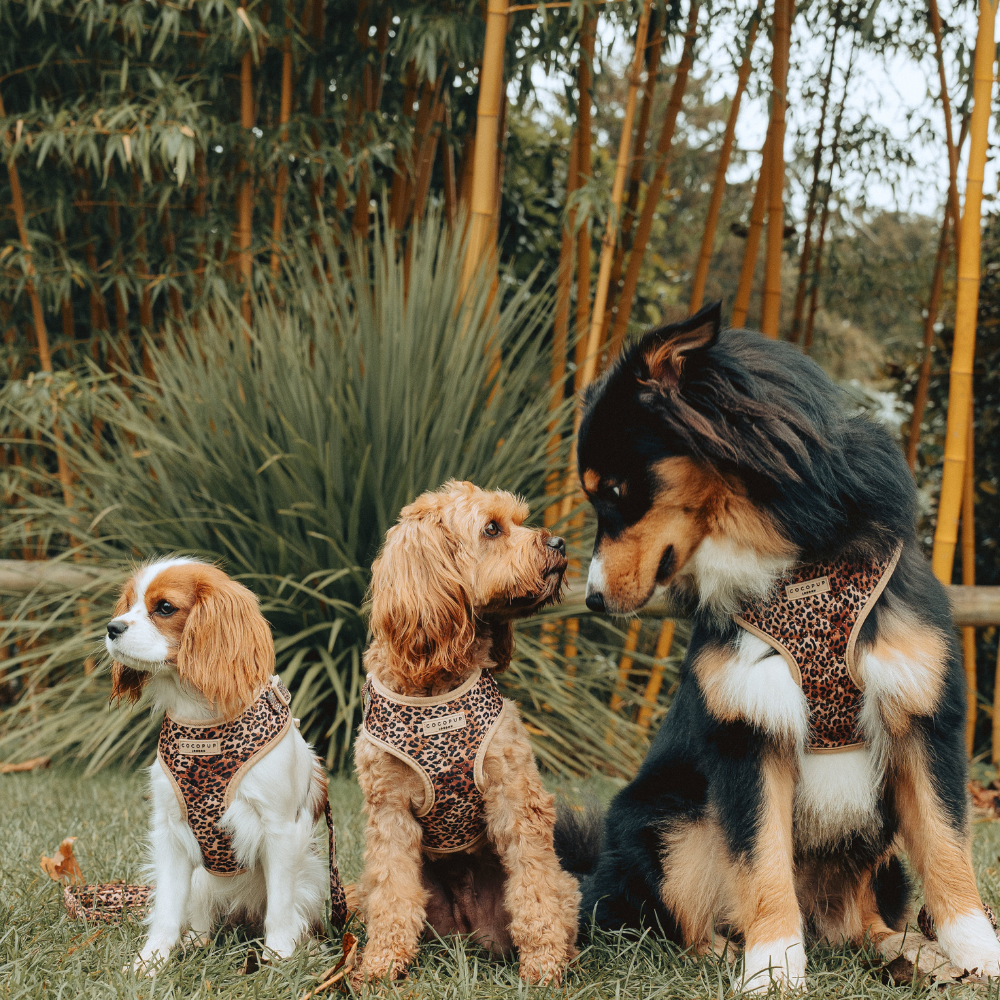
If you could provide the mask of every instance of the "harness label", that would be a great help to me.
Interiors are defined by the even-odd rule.
[[[785,599],[790,601],[830,592],[830,582],[828,574],[813,579],[794,584],[790,584],[785,587]]]
[[[191,739],[178,739],[176,743],[177,753],[189,756],[214,756],[222,754],[222,739],[195,740]]]
[[[422,731],[424,736],[428,736],[455,731],[463,728],[467,725],[465,711],[460,711],[455,713],[426,720],[422,723]]]

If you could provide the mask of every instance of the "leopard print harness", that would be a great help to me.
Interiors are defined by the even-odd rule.
[[[233,876],[246,871],[236,859],[229,834],[219,829],[218,822],[231,803],[242,778],[253,764],[267,754],[287,733],[292,723],[289,707],[290,693],[275,675],[271,684],[240,716],[230,721],[195,723],[180,722],[166,715],[160,731],[157,757],[172,785],[180,806],[183,820],[189,825],[199,845],[205,870],[217,876]]]
[[[157,757],[177,795],[183,817],[198,840],[204,867],[214,875],[231,876],[246,872],[236,860],[229,836],[216,825],[231,802],[242,776],[283,738],[293,722],[289,709],[291,694],[277,676],[272,676],[271,683],[248,709],[233,721],[202,724],[182,723],[166,716],[160,731]],[[63,902],[71,918],[115,924],[129,917],[145,918],[151,893],[151,886],[110,883],[65,886]],[[339,926],[346,923],[348,914],[346,897],[336,860],[335,831],[329,799],[324,809],[328,832],[330,876],[331,923]]]
[[[362,732],[372,742],[408,765],[421,777],[425,789],[421,804],[415,803],[415,815],[422,828],[422,848],[431,855],[453,853],[474,847],[485,835],[485,813],[483,759],[506,709],[494,675],[477,670],[456,690],[436,697],[411,697],[394,694],[371,674],[366,682]]]
[[[735,622],[770,645],[786,660],[792,675],[802,689],[808,703],[810,729],[807,751],[825,753],[854,749],[866,743],[858,724],[864,686],[856,663],[855,646],[860,629],[893,574],[902,547],[883,559],[843,559],[799,565],[784,576],[766,598],[743,603]]]

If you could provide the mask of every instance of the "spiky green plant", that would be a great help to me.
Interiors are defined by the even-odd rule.
[[[16,484],[23,505],[8,512],[0,537],[5,552],[37,538],[76,569],[101,568],[88,582],[5,602],[6,620],[0,643],[17,650],[6,664],[8,679],[20,684],[18,701],[0,717],[0,756],[42,754],[85,756],[94,768],[112,759],[146,754],[157,725],[146,711],[107,707],[109,684],[99,644],[115,589],[133,561],[179,551],[216,559],[258,593],[274,632],[280,673],[295,695],[293,707],[305,735],[323,748],[329,764],[344,764],[358,717],[367,626],[363,608],[371,563],[386,530],[414,495],[454,477],[521,492],[541,511],[547,467],[548,383],[544,332],[551,320],[551,295],[511,286],[494,295],[485,267],[464,299],[459,288],[464,244],[433,216],[409,234],[409,272],[393,232],[348,247],[300,245],[281,283],[256,295],[252,330],[241,323],[239,308],[219,293],[211,306],[147,348],[155,379],[124,372],[110,377],[93,366],[41,380],[11,383],[0,396],[4,419],[65,453],[75,476],[71,507],[65,505],[51,470],[22,467]],[[571,687],[556,643],[543,642],[537,623],[527,625],[505,685],[522,703],[540,755],[551,768],[577,772],[601,766],[623,772],[633,769],[640,749],[635,728],[614,718],[606,707],[620,634],[608,625],[585,629]]]

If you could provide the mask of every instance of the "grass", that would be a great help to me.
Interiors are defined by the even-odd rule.
[[[62,904],[60,887],[38,869],[39,855],[52,854],[64,836],[77,835],[76,851],[87,881],[139,881],[148,809],[143,774],[110,769],[86,779],[79,770],[58,767],[48,772],[0,776],[0,999],[76,997],[211,1000],[218,998],[298,998],[316,983],[315,977],[339,958],[339,945],[329,941],[249,976],[240,974],[248,948],[248,938],[239,932],[220,932],[211,948],[176,955],[154,981],[138,980],[121,971],[141,946],[142,926],[135,924],[97,928],[68,919]],[[409,978],[380,994],[403,1000],[463,1000],[467,997],[559,995],[568,999],[729,997],[736,993],[732,969],[714,959],[696,959],[649,936],[599,934],[583,951],[562,990],[527,989],[518,981],[516,964],[487,961],[479,950],[458,940],[425,946]],[[950,986],[946,990],[888,986],[852,950],[814,947],[810,949],[809,995],[824,1000],[945,996],[994,997],[998,991],[977,985]],[[345,880],[356,878],[362,862],[363,828],[360,791],[351,779],[340,778],[330,785],[338,834],[338,858]],[[1000,899],[1000,822],[982,821],[975,824],[975,859],[984,898],[995,905]],[[605,802],[617,786],[608,778],[561,783],[556,789],[572,797],[594,793]]]

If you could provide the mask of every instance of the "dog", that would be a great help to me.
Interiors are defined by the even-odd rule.
[[[631,616],[659,591],[694,620],[675,696],[637,777],[611,802],[597,862],[583,876],[582,912],[607,929],[659,924],[673,939],[704,952],[728,938],[743,945],[743,981],[747,989],[766,990],[771,977],[794,988],[804,985],[807,935],[838,944],[871,941],[889,958],[901,953],[911,890],[898,853],[904,849],[922,883],[938,942],[907,931],[907,956],[918,950],[984,976],[1000,975],[1000,944],[984,913],[971,860],[966,774],[964,677],[944,591],[917,547],[915,485],[898,448],[883,428],[855,412],[821,369],[792,346],[739,330],[721,330],[717,303],[685,321],[644,334],[584,395],[578,443],[579,476],[598,520],[585,600],[592,611]]]
[[[207,945],[219,920],[230,919],[264,927],[266,957],[286,958],[321,924],[329,877],[314,844],[313,828],[327,805],[326,773],[290,717],[288,693],[274,674],[275,657],[272,636],[254,595],[215,566],[187,558],[169,558],[140,566],[125,584],[107,629],[106,648],[112,659],[113,699],[136,702],[145,690],[156,709],[166,712],[156,761],[150,768],[152,812],[149,846],[155,886],[147,939],[134,963],[134,970],[151,974],[181,941],[185,930],[198,945]]]
[[[575,879],[561,869],[553,848],[554,798],[543,789],[525,728],[513,702],[502,699],[492,675],[508,667],[513,651],[513,622],[558,599],[567,563],[563,539],[524,525],[529,508],[512,494],[454,481],[421,496],[401,512],[371,570],[371,642],[363,658],[368,675],[364,719],[355,745],[356,765],[367,814],[365,862],[355,897],[369,936],[354,982],[403,976],[427,927],[435,934],[467,933],[496,955],[518,949],[520,977],[530,982],[557,981],[575,952],[579,891]]]

